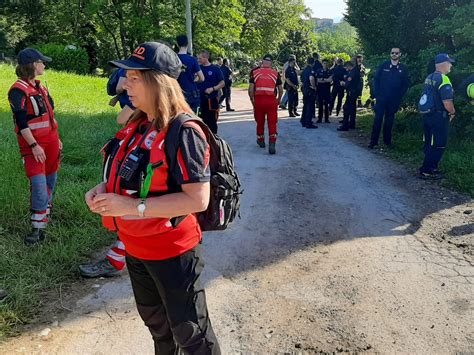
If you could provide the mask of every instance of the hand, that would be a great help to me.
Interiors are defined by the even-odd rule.
[[[449,121],[452,122],[453,121],[455,117],[455,113],[450,113],[448,114],[449,116]]]
[[[106,184],[104,183],[100,183],[90,190],[85,194],[85,199],[86,203],[91,211],[95,208],[94,201],[94,199],[98,194],[102,194],[106,192]]]
[[[33,149],[32,147],[32,152],[34,157],[37,162],[44,163],[46,160],[46,156],[44,150],[40,145],[36,145]]]
[[[214,88],[207,88],[205,91],[206,94],[211,94],[214,90]]]
[[[59,150],[61,150],[62,152],[63,148],[63,144],[61,140],[59,138]]]
[[[130,197],[120,195],[113,193],[101,193],[96,195],[93,199],[93,207],[91,211],[98,214],[102,216],[109,216],[118,217],[128,215],[133,215],[137,214],[136,205],[138,200]]]

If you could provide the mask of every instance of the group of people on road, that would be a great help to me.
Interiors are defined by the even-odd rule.
[[[225,59],[220,66],[212,64],[209,51],[201,51],[197,59],[189,54],[187,37],[177,36],[178,54],[162,43],[148,42],[139,45],[128,59],[109,62],[118,69],[110,94],[117,95],[112,101],[119,102],[122,109],[116,121],[124,125],[102,150],[104,157],[103,180],[84,195],[91,212],[101,216],[104,227],[117,233],[118,239],[103,260],[81,266],[81,275],[89,277],[116,275],[127,266],[130,276],[138,311],[153,336],[156,352],[170,354],[180,350],[186,353],[220,354],[220,350],[210,322],[200,276],[203,266],[201,245],[202,233],[195,214],[207,208],[210,191],[210,150],[206,134],[197,122],[197,112],[212,132],[216,133],[220,105],[225,99],[227,111],[232,111],[230,96],[233,73]],[[300,82],[303,95],[302,127],[315,128],[315,103],[318,102],[318,122],[327,122],[335,106],[338,116],[345,96],[341,132],[355,127],[356,108],[365,72],[361,56],[345,63],[338,58],[330,69],[328,61],[314,55],[307,59],[305,69],[299,70],[295,56],[290,56],[282,75],[272,67],[273,59],[270,54],[263,56],[261,66],[251,70],[248,93],[254,109],[258,147],[265,148],[265,120],[268,126],[269,154],[276,154],[278,107],[282,105],[284,86],[288,99],[288,110],[291,117],[296,117]],[[45,240],[61,156],[62,146],[54,113],[55,102],[38,79],[44,72],[46,63],[52,60],[35,49],[28,48],[19,52],[16,72],[18,79],[9,90],[8,97],[12,110],[20,152],[31,189],[31,230],[23,240],[29,246],[38,244]],[[425,80],[425,86],[433,88],[434,109],[423,116],[425,142],[424,147],[425,158],[419,174],[424,178],[440,178],[438,166],[446,146],[449,124],[455,114],[452,86],[447,76],[454,60],[446,54],[438,54],[435,59],[436,70]],[[369,148],[376,147],[383,125],[383,142],[389,147],[392,143],[391,133],[395,115],[409,86],[407,68],[400,63],[401,53],[400,48],[392,48],[389,60],[381,64],[374,77],[375,116]],[[183,113],[195,119],[185,123],[179,135],[178,150],[175,159],[179,167],[178,177],[168,170],[170,159],[163,148],[168,130],[175,119]],[[474,101],[474,74],[462,84],[467,98]],[[178,223],[175,216],[185,216]]]

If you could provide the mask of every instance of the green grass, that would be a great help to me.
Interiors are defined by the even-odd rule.
[[[445,186],[468,194],[474,198],[474,140],[467,138],[461,139],[452,132],[450,135],[447,148],[440,164],[440,169],[445,172],[446,176],[442,183]],[[414,112],[410,112],[402,111],[397,114],[393,130],[393,137],[394,149],[385,151],[389,157],[414,169],[418,169],[423,160],[423,135],[421,119],[420,115]],[[368,114],[363,116],[358,116],[358,127],[363,130],[369,141],[373,120],[373,114]]]
[[[41,79],[46,81],[55,102],[60,134],[64,144],[63,159],[54,201],[55,205],[48,232],[48,242],[38,247],[27,247],[23,245],[23,236],[30,230],[29,213],[29,187],[20,158],[9,106],[6,98],[9,87],[15,80],[14,67],[0,64],[0,152],[0,184],[2,191],[0,196],[0,287],[9,292],[9,297],[0,303],[0,339],[20,331],[22,325],[29,322],[42,307],[46,294],[59,289],[61,284],[67,284],[78,278],[77,264],[87,259],[96,251],[111,243],[113,236],[101,228],[99,218],[88,211],[83,198],[85,192],[101,180],[101,160],[99,149],[118,130],[115,121],[117,109],[108,106],[109,98],[105,91],[106,79],[93,77],[88,77],[48,71]]]

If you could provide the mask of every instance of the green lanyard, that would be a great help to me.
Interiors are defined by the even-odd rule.
[[[146,198],[149,192],[154,171],[156,169],[164,165],[164,163],[162,160],[158,162],[153,164],[148,163],[147,167],[146,178],[143,179],[143,174],[141,180],[140,194],[140,198]]]

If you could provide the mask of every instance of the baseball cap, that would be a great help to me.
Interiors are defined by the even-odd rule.
[[[51,62],[52,58],[43,55],[42,53],[35,49],[31,48],[25,48],[19,52],[17,58],[18,64],[23,65],[33,63],[40,60],[44,62]]]
[[[435,64],[440,64],[446,62],[454,63],[455,61],[454,59],[450,58],[448,54],[444,53],[439,53],[441,54],[436,55],[435,60]]]
[[[270,54],[266,54],[263,58],[263,60],[270,61],[274,60],[273,59],[271,55]]]
[[[157,42],[145,42],[137,47],[129,58],[125,60],[110,61],[109,64],[116,67],[128,70],[152,70],[164,73],[173,78],[177,79],[181,72],[182,63],[177,54],[165,44]]]

